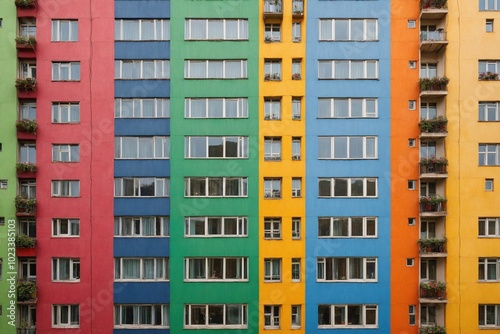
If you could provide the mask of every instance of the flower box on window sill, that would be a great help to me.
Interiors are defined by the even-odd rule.
[[[292,160],[297,161],[301,160],[301,159],[300,155],[293,155],[292,158]]]
[[[494,81],[499,80],[499,74],[494,72],[483,72],[478,74],[478,80],[483,81]]]
[[[281,157],[265,157],[264,160],[267,161],[281,161]]]
[[[264,78],[265,81],[281,81],[281,76],[277,73],[275,73],[271,74],[267,73]]]
[[[447,0],[421,0],[421,8],[424,9],[442,9],[446,8],[447,2]]]
[[[301,80],[301,74],[299,73],[293,73],[292,76],[292,80]]]

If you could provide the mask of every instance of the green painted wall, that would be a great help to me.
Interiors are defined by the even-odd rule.
[[[171,333],[183,333],[184,304],[204,304],[229,303],[248,304],[248,330],[238,330],[238,333],[258,333],[258,327],[258,237],[258,85],[257,81],[258,65],[258,8],[253,1],[171,1],[171,122],[176,125],[171,128],[171,285]],[[184,256],[216,256],[221,254],[235,256],[249,256],[249,281],[244,283],[196,283],[184,282]],[[184,139],[185,135],[234,135],[249,136],[250,155],[248,160],[192,160],[184,159]],[[184,28],[185,18],[249,18],[249,41],[184,41]],[[249,97],[249,119],[184,119],[184,97]],[[185,176],[248,176],[248,197],[227,199],[221,198],[208,199],[204,198],[194,199],[184,198],[184,180]],[[184,216],[248,216],[248,238],[184,238]],[[184,80],[184,59],[248,59],[248,79],[238,80]],[[196,330],[197,333],[215,333],[211,330]],[[214,332],[229,331],[225,329]]]
[[[0,153],[0,179],[9,181],[7,189],[0,189],[0,217],[5,218],[5,226],[0,226],[0,257],[3,261],[0,285],[0,305],[2,305],[2,315],[0,319],[0,334],[16,333],[15,320],[13,323],[10,308],[14,307],[14,316],[16,305],[11,306],[9,302],[16,300],[9,290],[11,286],[10,281],[14,284],[11,288],[15,288],[16,282],[11,279],[18,276],[10,273],[17,272],[17,265],[15,257],[15,250],[8,249],[9,220],[11,224],[10,234],[15,233],[12,228],[12,221],[16,219],[14,204],[17,187],[17,181],[15,169],[17,158],[17,141],[15,125],[17,118],[17,96],[14,84],[17,73],[17,52],[15,46],[15,41],[17,26],[17,17],[14,1],[0,1],[0,16],[2,23],[0,30],[0,70],[0,142],[2,146]],[[11,254],[11,258],[9,263],[9,253]],[[9,325],[10,321],[15,326]]]

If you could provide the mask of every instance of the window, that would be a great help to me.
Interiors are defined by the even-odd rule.
[[[62,327],[66,327],[79,328],[80,320],[79,309],[79,305],[52,305],[52,319],[53,317],[52,326],[53,328]]]
[[[411,226],[415,226],[416,224],[416,218],[408,218],[408,225]]]
[[[297,240],[301,238],[301,218],[299,217],[293,217],[292,220],[292,238],[293,240]]]
[[[25,235],[29,237],[36,238],[36,220],[34,219],[24,218],[20,218],[19,223],[19,230],[20,234]]]
[[[20,195],[27,198],[31,199],[35,199],[36,197],[36,181],[20,181],[19,187],[20,189]]]
[[[36,102],[21,102],[20,104],[20,108],[19,119],[21,120],[25,119],[32,120],[36,120]]]
[[[7,189],[8,185],[8,180],[0,180],[0,189]]]
[[[281,137],[265,137],[264,140],[264,160],[269,161],[277,161],[281,160]]]
[[[377,178],[319,178],[319,197],[377,197]]]
[[[74,180],[60,180],[56,181],[52,181],[52,196],[55,197],[79,197],[80,195],[80,181]]]
[[[373,136],[354,136],[350,137],[318,137],[318,159],[376,159],[378,155],[377,152],[377,137]]]
[[[184,310],[184,328],[247,328],[248,326],[247,304],[206,304],[202,305],[186,304]]]
[[[166,98],[152,98],[148,99],[136,98],[131,99],[119,98],[115,98],[115,118],[170,118],[170,99]]]
[[[479,10],[482,11],[493,11],[500,10],[500,0],[479,0]]]
[[[425,239],[436,238],[436,222],[434,221],[421,221],[420,228],[420,237],[421,239]]]
[[[5,217],[0,217],[0,226],[5,226]],[[1,270],[0,272],[1,274]]]
[[[185,187],[185,197],[248,197],[248,181],[247,177],[188,177],[184,179]]]
[[[115,60],[115,79],[170,79],[170,60]]]
[[[36,22],[34,19],[26,18],[19,18],[19,36],[26,37],[36,37]]]
[[[33,144],[29,143],[21,143],[19,149],[20,150],[19,161],[21,163],[30,163],[35,164],[36,162],[36,146],[33,142]]]
[[[78,20],[52,20],[52,35],[51,40],[54,42],[71,42],[78,41]]]
[[[165,257],[153,258],[154,257],[134,258],[124,258],[118,257],[114,259],[115,265],[115,275],[114,277],[115,281],[169,281],[169,258]]]
[[[248,217],[185,217],[184,220],[185,225],[184,234],[185,237],[247,237],[248,229]]]
[[[318,217],[318,237],[323,238],[373,238],[377,237],[377,217]]]
[[[493,191],[494,189],[494,179],[485,179],[485,191]]]
[[[264,66],[264,80],[267,81],[276,81],[281,80],[282,74],[281,63],[281,59],[272,60],[268,59],[265,59]]]
[[[409,305],[409,325],[416,325],[416,305]]]
[[[117,19],[115,22],[115,41],[166,41],[170,40],[170,21],[163,19],[147,19],[131,20]]]
[[[301,160],[301,138],[299,137],[292,137],[292,160],[297,160],[295,161]]]
[[[378,117],[378,99],[374,98],[320,98],[318,101],[318,118],[374,118]]]
[[[417,181],[415,180],[408,180],[408,190],[416,190],[417,185]]]
[[[318,328],[327,328],[331,327],[340,328],[348,328],[352,327],[357,328],[361,327],[376,328],[378,325],[378,305],[353,305],[349,304],[347,305],[318,305]]]
[[[281,198],[281,178],[271,178],[267,179],[264,179],[264,198],[270,199],[274,198],[277,199]]]
[[[485,237],[496,238],[500,237],[500,218],[496,217],[492,217],[494,218],[479,218],[478,221],[478,233],[479,237]]]
[[[291,280],[292,278],[292,282],[300,282],[301,278],[301,259],[299,258],[292,258],[291,267],[291,271],[292,275]]]
[[[478,65],[479,79],[482,80],[498,80],[498,74],[500,71],[500,60],[479,60]]]
[[[264,305],[264,329],[279,329],[280,327],[280,306],[278,305]]]
[[[301,197],[302,195],[301,189],[302,179],[300,178],[292,178],[292,197]]]
[[[436,182],[425,182],[421,181],[420,184],[420,195],[423,196],[436,196]]]
[[[377,19],[319,19],[319,41],[376,41],[378,38],[378,34]]]
[[[170,235],[170,222],[169,217],[151,216],[145,216],[141,217],[114,217],[114,237],[165,237]]]
[[[301,79],[302,71],[301,59],[292,59],[292,80],[299,80]]]
[[[273,282],[281,281],[281,259],[264,259],[264,281],[267,282]]]
[[[412,138],[408,139],[408,146],[411,147],[415,147],[416,145],[416,140]]]
[[[500,104],[499,100],[494,102],[479,102],[479,121],[490,122],[495,122],[500,121]]]
[[[241,158],[248,158],[249,150],[249,146],[248,137],[238,136],[224,136],[220,137],[216,136],[187,136],[185,139],[185,158],[217,158],[221,159],[224,158],[228,159]]]
[[[36,279],[36,259],[34,258],[20,258],[19,261],[18,270],[19,268],[19,278],[25,280],[31,281],[35,281]]]
[[[301,98],[299,97],[292,97],[292,120],[300,120],[301,118]]]
[[[414,259],[412,258],[407,258],[406,261],[406,266],[410,267],[414,266]]]
[[[377,281],[377,258],[346,257],[317,257],[317,281]]]
[[[478,277],[479,281],[500,281],[500,258],[479,258]]]
[[[421,304],[420,307],[420,325],[425,326],[435,326],[436,324],[436,307],[435,305],[425,304]]]
[[[299,305],[292,305],[291,308],[291,327],[294,328],[300,328],[301,326],[301,306]]]
[[[247,60],[185,60],[184,65],[184,78],[187,79],[247,79]]]
[[[52,62],[52,81],[80,81],[80,62]]]
[[[52,123],[80,123],[80,104],[77,102],[53,102],[52,105]]]
[[[114,328],[131,328],[135,329],[140,328],[168,328],[170,324],[170,318],[169,305],[163,304],[144,305],[142,304],[116,304],[114,307],[115,313]]]
[[[500,304],[478,304],[478,312],[479,324],[480,328],[500,328]]]
[[[248,98],[187,98],[185,101],[185,118],[248,118]]]
[[[3,265],[2,267],[3,263],[3,259],[1,258],[0,258],[0,281],[2,281]],[[1,317],[1,312],[0,315]]]
[[[248,40],[248,19],[212,19],[185,19],[185,31],[184,40]]]
[[[318,79],[378,79],[378,60],[318,60],[318,71],[319,69]]]
[[[80,281],[80,259],[60,258],[52,258],[52,281]]]
[[[30,78],[36,79],[36,63],[34,62],[20,62],[19,67],[20,65],[20,72],[19,74],[21,79],[25,79]]]
[[[216,281],[248,281],[248,257],[236,257],[232,258],[228,257],[208,257],[206,258],[185,258],[184,279],[186,281],[197,281],[201,280]]]
[[[113,196],[117,197],[170,197],[170,178],[141,177],[123,177],[121,178],[115,178],[114,183],[115,192]]]
[[[437,279],[437,262],[436,260],[428,259],[421,259],[420,268],[420,276],[421,280],[432,281],[436,281]]]
[[[432,78],[437,77],[437,64],[435,63],[421,63],[420,72],[420,78]]]
[[[57,237],[78,237],[80,234],[80,219],[55,218],[52,221],[52,236]]]
[[[264,218],[264,239],[282,239],[281,230],[282,223],[281,218]]]
[[[420,118],[428,120],[433,119],[437,117],[437,104],[435,103],[421,103],[420,108]]]
[[[281,26],[278,24],[265,24],[264,39],[267,42],[280,42],[281,40]]]
[[[409,68],[412,69],[416,69],[417,63],[417,61],[411,60],[413,61],[409,61]]]
[[[408,20],[408,28],[412,29],[416,28],[416,21],[414,20]]]
[[[416,110],[416,100],[409,100],[408,103],[408,110]]]
[[[264,101],[264,119],[267,120],[280,120],[281,118],[281,99],[277,98],[265,98]]]
[[[301,42],[301,23],[299,22],[292,22],[292,42]]]
[[[52,144],[52,162],[80,162],[80,152],[79,148],[80,148],[78,144]]]
[[[115,137],[115,159],[170,159],[170,137],[166,136],[155,136],[153,137]]]
[[[500,144],[479,144],[479,166],[496,166],[500,165]]]
[[[492,19],[486,19],[485,26],[485,31],[488,32],[493,32],[494,30],[494,20]]]

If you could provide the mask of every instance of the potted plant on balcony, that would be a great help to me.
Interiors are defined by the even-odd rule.
[[[281,80],[280,74],[278,73],[274,73],[272,74],[271,75],[271,80],[276,81]]]
[[[445,203],[448,201],[444,198],[439,196],[434,196],[430,199],[433,204],[435,208],[435,211],[445,211]]]
[[[27,198],[26,196],[20,195],[15,197],[15,203],[16,211],[17,213],[26,214],[34,214],[36,211],[36,199],[32,198]]]
[[[36,80],[33,78],[26,78],[22,79],[16,79],[16,81],[15,85],[18,91],[24,91],[26,92],[31,91],[35,91],[36,85]]]
[[[36,44],[36,38],[32,36],[20,36],[15,38],[15,40],[18,47],[35,48]]]
[[[15,0],[15,3],[16,7],[21,8],[30,8],[36,6],[36,0]]]
[[[431,244],[430,239],[425,238],[423,239],[419,239],[418,242],[421,252],[430,252],[431,250]]]
[[[16,127],[18,132],[36,134],[37,128],[37,124],[36,120],[23,119],[16,122]]]
[[[292,76],[292,80],[300,80],[301,78],[301,74],[299,73],[293,73]]]
[[[424,9],[431,9],[429,8],[440,9],[445,8],[447,1],[448,0],[421,0],[421,8]]]
[[[36,239],[28,236],[24,234],[18,234],[20,235],[16,236],[15,241],[16,248],[34,248],[36,245]]]
[[[31,178],[35,177],[35,173],[37,172],[37,165],[32,163],[26,163],[22,162],[16,164],[16,170],[18,177],[23,178]]]
[[[445,75],[444,77],[435,77],[431,79],[432,83],[432,90],[445,90],[447,85],[449,82],[449,77],[448,79]]]
[[[420,334],[446,334],[446,330],[444,327],[440,326],[431,326],[427,327],[424,327],[420,328]]]
[[[17,300],[20,301],[24,301],[33,300],[37,298],[37,290],[36,283],[34,282],[21,280],[18,284],[17,289]]]
[[[499,79],[499,75],[498,73],[487,71],[489,72],[483,72],[479,73],[478,78],[480,80],[487,80],[485,81],[492,80],[497,80]]]

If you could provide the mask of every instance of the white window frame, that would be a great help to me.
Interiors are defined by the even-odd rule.
[[[322,195],[318,194],[318,197],[323,198],[328,198],[332,197],[339,198],[374,198],[378,197],[378,178],[366,177],[354,177],[350,178],[320,178],[318,179],[320,183],[326,181],[330,181],[330,195]],[[362,180],[363,184],[363,195],[359,196],[352,196],[351,193],[352,192],[351,185],[354,180]],[[335,182],[338,180],[347,181],[347,195],[335,195]],[[375,187],[375,195],[367,195],[368,187],[368,182],[374,183]]]
[[[500,60],[479,60],[478,63],[478,73],[490,72],[495,73],[499,73],[500,69]]]
[[[325,328],[378,328],[378,305],[372,304],[347,304],[342,305],[318,305],[318,310],[322,307],[328,307],[330,314],[329,316],[330,324],[318,324],[318,329]],[[348,313],[350,307],[361,307],[361,312],[360,316],[362,324],[360,325],[353,325],[348,323],[346,319],[349,319]],[[366,324],[366,313],[369,311],[375,311],[375,324]],[[337,308],[340,310],[345,310],[341,313],[344,317],[344,321],[339,324],[335,323],[335,309]]]
[[[292,258],[291,261],[291,281],[294,282],[300,282],[301,280],[302,273],[301,270],[301,259],[299,258]]]
[[[36,162],[36,144],[32,142],[24,142],[19,144],[19,162],[22,163],[31,163],[35,164]]]
[[[291,305],[291,328],[293,329],[297,329],[301,328],[301,305]]]
[[[185,30],[184,40],[239,40],[248,40],[248,19],[217,19],[213,18],[207,19],[199,19],[185,18]],[[205,24],[205,28],[204,32],[205,38],[198,38],[192,37],[191,31],[192,31],[191,25],[195,21],[200,21]],[[222,23],[223,27],[222,32],[222,36],[213,37],[209,37],[210,32],[209,23],[216,21]],[[229,21],[236,21],[238,26],[237,31],[237,38],[232,38],[227,35],[227,31],[232,28],[227,25]]]
[[[80,282],[80,258],[52,258],[52,282]],[[65,279],[61,279],[61,262],[63,261],[67,262],[68,272],[69,278]]]
[[[24,102],[20,102],[19,107],[19,119],[22,120],[26,119],[31,120],[36,120],[36,102],[28,101]]]
[[[170,41],[170,20],[166,19],[139,19],[135,20],[125,19],[115,19],[115,31],[114,35],[115,41]],[[128,22],[133,22],[137,23],[137,34],[138,38],[134,38],[130,39],[124,37],[124,24]],[[145,27],[145,23],[152,23],[153,29],[153,38],[143,38],[142,34]]]
[[[301,29],[301,23],[299,22],[292,22],[292,42],[297,43],[301,42],[301,38],[302,34]]]
[[[114,257],[114,282],[142,282],[165,281],[165,282],[170,280],[170,264],[169,257]],[[138,261],[139,265],[139,277],[129,278],[124,278],[124,261]],[[153,278],[146,278],[146,262],[150,263],[148,262],[153,261],[154,270]],[[158,273],[159,268],[161,268],[160,276]]]
[[[265,259],[264,260],[264,282],[281,282],[281,281],[282,269],[281,271],[282,259],[280,258],[267,258]],[[275,268],[277,268],[276,273],[275,275]]]
[[[264,70],[265,80],[271,80],[280,81],[282,78],[282,59],[265,59],[264,62]]]
[[[265,24],[264,35],[265,41],[274,42],[281,42],[281,25],[279,24],[273,23],[275,24]]]
[[[299,120],[301,119],[302,109],[302,99],[299,97],[292,97],[292,120]]]
[[[478,152],[479,158],[478,165],[481,166],[499,166],[500,164],[500,144],[494,143],[479,143],[478,148]],[[489,157],[492,157],[495,161],[491,164],[488,163]]]
[[[170,197],[170,178],[148,177],[122,177],[114,179],[114,198],[121,197],[125,198],[138,197]],[[154,194],[150,196],[141,196],[141,181],[144,179],[152,179],[154,186]],[[134,189],[133,188],[134,195],[123,195],[124,185],[124,180],[132,180]]]
[[[170,98],[115,98],[115,118],[170,118]],[[154,105],[154,110],[152,110],[152,115],[148,115],[145,106],[146,102],[153,103]]]
[[[437,117],[437,103],[433,102],[421,102],[420,107],[420,118],[423,119],[429,120],[434,118]]]
[[[292,137],[292,160],[297,161],[301,160],[301,138],[299,137]]]
[[[80,148],[79,144],[52,144],[52,162],[80,162]],[[67,155],[67,159],[63,158]]]
[[[265,98],[264,101],[264,119],[267,120],[281,120],[281,99],[279,98]]]
[[[409,325],[411,326],[415,326],[416,324],[416,318],[417,314],[416,309],[416,305],[409,305],[409,313],[408,311],[409,319]]]
[[[21,61],[19,64],[19,77],[23,79],[32,78],[32,79],[36,79],[36,71],[37,65],[36,67],[36,62],[30,61]]]
[[[500,121],[500,101],[493,101],[489,102],[483,101],[485,102],[479,102],[478,107],[478,114],[479,112],[478,118],[479,122],[496,122]],[[492,111],[493,115],[489,113]]]
[[[80,123],[80,102],[52,102],[52,123],[56,124]]]
[[[185,177],[185,189],[184,196],[187,197],[225,197],[248,197],[248,177]],[[226,183],[231,180],[238,180],[239,184],[238,195],[226,195]],[[195,180],[204,182],[204,194],[191,194],[191,182]],[[211,195],[209,186],[211,181],[222,181],[222,194]]]
[[[267,240],[281,240],[282,238],[282,219],[278,217],[265,217],[264,220],[264,239]]]
[[[436,259],[422,258],[420,260],[420,277],[421,281],[435,281],[437,280],[438,272],[438,263]]]
[[[36,281],[36,258],[20,258],[18,261],[18,274],[20,279],[22,279],[30,281]]]
[[[52,22],[52,27],[51,42],[78,42],[78,19],[53,19]],[[62,30],[66,28],[67,23],[68,34],[67,32],[68,39],[63,39],[62,35]]]
[[[114,304],[114,311],[115,315],[114,320],[114,328],[119,329],[123,328],[124,329],[153,328],[170,328],[170,304]],[[123,323],[124,315],[126,318],[126,316],[132,307],[132,324]],[[150,316],[150,323],[144,323],[146,319],[141,319],[141,315],[145,310]],[[161,319],[155,319],[156,315],[158,315],[158,310],[161,317]],[[127,313],[125,315],[121,313],[123,312]],[[159,322],[159,325],[155,324]]]
[[[19,182],[19,185],[20,195],[25,196],[30,199],[35,199],[36,197],[36,180],[32,180],[26,181],[23,180]]]
[[[248,257],[209,257],[205,258],[184,258],[184,282],[196,282],[200,281],[207,282],[246,282],[249,280],[248,263]],[[228,275],[228,261],[239,263],[239,270],[240,278],[229,278]],[[202,271],[204,271],[203,275],[195,278],[190,278],[191,274],[191,262],[193,266],[202,265]],[[222,266],[220,269],[220,273],[222,277],[218,277],[215,270],[209,271],[213,262],[214,261],[222,262]]]
[[[378,159],[378,136],[334,136],[330,137],[320,136],[318,138],[318,160],[347,160],[351,159],[355,160],[366,159]],[[351,143],[361,138],[362,152],[362,157],[350,157],[351,149],[350,151]],[[335,146],[337,140],[340,142],[345,140],[346,147],[344,149],[347,155],[346,157],[336,158]],[[320,156],[320,151],[319,147],[321,144],[330,145],[329,155],[325,156]],[[374,150],[373,155],[368,155],[368,147],[369,141],[373,141],[373,146]]]
[[[330,110],[328,116],[329,117],[325,117],[323,114],[319,115],[319,107],[318,110],[318,118],[373,118],[378,118],[378,98],[318,98],[318,104],[323,101],[327,102],[329,101],[330,106]],[[336,115],[335,110],[335,105],[336,101],[344,101],[347,100],[348,107],[347,116],[343,117]],[[357,101],[361,100],[362,106],[362,112],[361,116],[353,116],[353,102]],[[369,112],[367,107],[369,101],[374,104],[374,112]]]
[[[187,159],[247,159],[249,154],[249,141],[247,136],[185,136],[185,148],[184,157]],[[210,139],[213,139],[222,141],[222,156],[210,156]],[[205,156],[192,156],[197,149],[193,149],[195,144],[199,140],[204,140],[205,152]],[[227,156],[228,150],[228,141],[236,139],[237,143],[236,151],[236,156]]]
[[[80,81],[81,74],[80,71],[81,69],[79,61],[75,61],[71,62],[52,62],[52,81]],[[67,69],[68,76],[66,78],[62,78],[62,69]]]
[[[478,268],[479,266],[478,278],[479,282],[500,282],[500,258],[486,258],[480,257],[478,260]],[[491,274],[495,276],[495,278],[488,278]]]
[[[493,8],[489,8],[489,1],[487,0],[479,0],[479,11],[496,11],[500,10],[500,0],[495,0],[493,3]]]
[[[35,19],[27,18],[20,18],[19,21],[19,35],[23,37],[36,37],[36,21]]]
[[[334,217],[318,217],[318,238],[378,238],[377,230],[378,232],[378,221],[377,217],[372,216],[356,217],[352,216],[348,217],[332,216]],[[335,226],[336,220],[340,224],[342,220],[348,220],[345,222],[347,225],[347,235],[334,235]],[[362,235],[353,235],[353,219],[359,220],[360,218],[362,221]],[[319,227],[323,224],[328,224],[329,235],[320,235],[321,227]],[[368,234],[368,224],[373,224],[375,232],[373,235]]]
[[[79,180],[53,180],[52,183],[52,197],[80,197],[81,189]],[[62,192],[62,191],[65,186],[68,190],[67,194]]]
[[[265,137],[264,140],[264,160],[267,161],[281,161],[282,149],[282,138],[280,137]]]
[[[74,218],[52,218],[52,237],[80,237],[80,219]],[[67,225],[67,233],[62,232],[63,230],[62,226],[63,224]]]
[[[20,234],[25,235],[32,238],[36,238],[36,219],[30,218],[20,218],[19,221],[18,230]]]
[[[244,97],[239,97],[231,98],[185,98],[185,118],[215,118],[213,119],[222,118],[248,118],[248,98]],[[210,103],[215,103],[218,101],[222,101],[222,111],[221,113],[222,117],[215,117],[209,114],[210,108]],[[204,109],[203,116],[196,116],[197,114],[193,110],[193,103],[196,101],[204,101],[205,106]],[[236,116],[228,117],[228,106],[230,102],[233,104],[235,100],[237,104]]]
[[[231,80],[246,79],[248,78],[247,69],[247,59],[232,59],[230,60],[184,60],[184,79],[216,79]],[[190,69],[191,63],[195,63],[205,63],[205,72],[204,76],[196,77],[192,75]],[[226,74],[226,66],[231,62],[240,62],[240,71],[239,76],[233,77],[228,77],[229,74]],[[220,63],[218,62],[222,62],[222,77],[216,77],[210,76],[209,72],[209,68],[211,64]]]
[[[500,328],[500,304],[478,304],[478,323],[479,329],[495,329]],[[488,321],[488,315],[489,312],[494,314],[494,322]],[[481,317],[481,313],[483,313],[483,317]]]
[[[319,19],[319,30],[318,28],[319,35],[319,41],[378,41],[378,19],[371,19],[367,18],[361,19],[342,19],[336,18],[338,19],[332,18],[334,19]],[[348,39],[335,39],[335,21],[347,21],[348,25]],[[353,27],[352,28],[353,21],[363,21],[363,31],[362,35],[363,35],[362,39],[354,39],[352,35],[352,31]],[[326,38],[322,38],[323,34],[322,23],[330,20],[330,31],[332,38],[330,39]],[[375,34],[374,38],[369,38],[368,29],[368,22],[375,21]]]
[[[115,60],[115,80],[137,80],[166,79],[166,80],[170,79],[170,59],[150,59],[146,60]],[[124,65],[128,64],[133,66],[131,67],[137,67],[138,72],[136,76],[126,77],[124,75]],[[152,75],[146,71],[145,64],[152,63],[154,69]],[[132,68],[132,75],[134,71]]]
[[[264,198],[267,199],[281,199],[282,197],[282,179],[280,178],[265,178],[264,181]]]
[[[478,220],[478,234],[479,238],[500,238],[500,217],[487,217],[481,218],[481,216]]]
[[[139,137],[129,136],[118,136],[114,138],[115,147],[115,154],[114,158],[117,160],[131,160],[129,159],[138,160],[165,159],[170,159],[170,136],[157,136],[149,137],[143,136]],[[123,148],[129,148],[135,145],[135,156],[124,157]],[[152,156],[144,156],[146,152],[151,152]],[[142,145],[147,145],[147,147],[143,147]]]
[[[300,240],[301,238],[301,221],[302,221],[300,217],[293,217],[292,220],[292,240]]]
[[[184,329],[199,329],[203,328],[212,329],[223,328],[232,329],[244,329],[248,328],[248,304],[185,304],[184,311]],[[223,307],[223,324],[209,324],[209,316],[204,316],[204,324],[192,324],[193,308],[204,310],[204,315],[210,315],[210,306],[217,307]],[[241,320],[239,324],[226,324],[227,320],[226,315],[228,312],[228,307],[235,307],[239,308],[241,316]]]
[[[316,281],[319,282],[378,282],[378,259],[375,257],[317,257],[317,272]],[[360,278],[350,277],[351,262],[362,260],[362,277]],[[344,266],[346,276],[335,277],[336,262],[341,260],[344,261],[345,267]],[[368,277],[368,268],[370,265],[374,265],[374,277]],[[328,274],[327,269],[331,268],[332,272]],[[331,275],[331,279],[326,278]]]
[[[219,237],[226,237],[224,238],[233,237],[248,237],[248,217],[239,216],[235,217],[230,217],[226,216],[222,217],[207,217],[184,217],[185,226],[184,233],[184,237],[194,238],[199,237],[201,238],[206,237],[212,238]],[[226,234],[226,225],[228,220],[235,220],[236,230],[236,234]],[[217,230],[219,230],[221,234],[214,234],[210,228],[210,223],[214,223],[212,222],[216,222],[217,226]],[[197,234],[197,229],[196,222],[202,225],[203,234]]]
[[[370,80],[379,79],[379,61],[374,59],[365,60],[361,59],[359,60],[318,60],[318,79],[321,80]],[[335,66],[336,63],[347,63],[348,67],[348,73],[347,77],[336,77]],[[362,62],[363,68],[363,75],[360,77],[353,77],[352,64]],[[330,64],[332,73],[331,77],[327,77],[322,75],[320,71],[321,64]],[[372,77],[368,75],[368,64],[375,64],[375,75]]]
[[[114,221],[114,237],[125,238],[140,238],[142,237],[147,238],[170,237],[170,217],[166,216],[115,216]],[[150,222],[151,219],[154,227],[153,235],[146,233],[147,229],[146,224]]]
[[[302,197],[302,178],[292,178],[292,190],[291,197],[293,198],[297,198]]]
[[[80,328],[80,307],[78,304],[58,305],[52,304],[52,328]],[[72,314],[74,312],[78,319],[73,319]],[[68,322],[63,322],[64,317]]]
[[[264,305],[264,329],[280,329],[280,311],[281,305]]]

